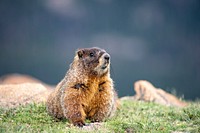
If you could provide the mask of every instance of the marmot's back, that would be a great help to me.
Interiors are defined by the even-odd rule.
[[[47,109],[49,113],[55,117],[60,118],[64,117],[70,120],[74,125],[81,126],[85,125],[85,119],[87,118],[93,121],[102,121],[106,118],[113,115],[116,109],[116,104],[117,96],[114,89],[112,80],[110,77],[110,56],[105,50],[98,48],[84,48],[77,50],[75,55],[74,60],[70,66],[70,68],[67,73],[63,80],[58,84],[55,90],[49,97],[47,101]]]

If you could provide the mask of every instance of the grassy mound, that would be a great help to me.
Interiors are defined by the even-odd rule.
[[[121,109],[117,112],[116,116],[102,123],[102,125],[98,127],[89,129],[87,128],[79,128],[71,126],[67,120],[63,120],[59,121],[53,118],[47,114],[45,104],[33,104],[26,106],[19,107],[15,109],[6,109],[0,108],[0,132],[61,132],[103,132],[101,133],[110,132],[155,132],[167,132],[165,133],[172,132],[200,132],[200,102],[191,103],[188,107],[183,108],[167,107],[159,105],[152,103],[141,102],[135,101],[131,101],[125,100],[127,101],[122,101],[121,105]],[[91,123],[88,120],[87,123]]]

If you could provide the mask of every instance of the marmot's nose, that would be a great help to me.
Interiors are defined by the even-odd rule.
[[[107,53],[104,57],[105,60],[109,61],[110,57]]]

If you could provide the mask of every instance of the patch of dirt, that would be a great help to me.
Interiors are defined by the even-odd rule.
[[[96,130],[103,126],[103,123],[97,122],[93,123],[91,123],[87,124],[81,128],[84,130],[91,131],[92,130]]]
[[[108,131],[106,128],[105,126],[104,128],[104,122],[96,122],[92,123],[85,123],[87,124],[82,127],[77,127],[70,123],[67,124],[66,129],[77,128],[87,132],[93,132],[94,130],[94,132],[100,129],[101,129],[101,131],[109,132]]]

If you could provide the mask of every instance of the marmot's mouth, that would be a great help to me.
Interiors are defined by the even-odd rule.
[[[102,65],[101,69],[106,69],[107,68],[109,64],[106,62]]]
[[[105,69],[107,68],[107,65],[105,65],[100,68]]]

